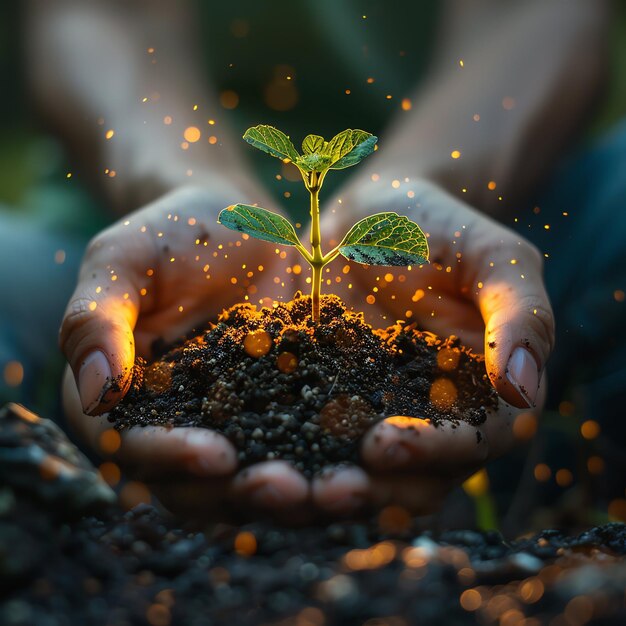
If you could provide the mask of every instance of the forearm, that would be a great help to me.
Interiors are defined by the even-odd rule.
[[[468,3],[463,0],[451,2],[456,21],[445,22],[440,46],[431,75],[412,100],[412,110],[401,112],[382,146],[383,150],[363,177],[376,172],[390,179],[422,177],[435,181],[480,209],[491,213],[522,198],[537,184],[584,122],[604,79],[607,8],[604,2],[546,0],[501,3],[484,0]]]
[[[122,212],[135,208],[181,184],[200,183],[213,177],[234,177],[241,167],[234,167],[235,154],[234,143],[219,113],[216,97],[207,86],[192,43],[194,30],[187,4],[164,2],[82,2],[74,0],[32,1],[28,24],[30,45],[28,57],[35,101],[47,121],[71,148],[85,175],[97,184],[115,210]],[[185,143],[184,130],[196,126],[201,132],[200,141]],[[210,144],[207,138],[217,136],[217,144]],[[208,119],[218,120],[215,125],[208,125]]]

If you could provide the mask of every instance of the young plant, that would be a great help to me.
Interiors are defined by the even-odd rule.
[[[260,125],[247,130],[243,137],[251,145],[287,163],[292,162],[299,170],[310,196],[311,235],[309,250],[303,245],[290,222],[280,215],[256,206],[238,204],[230,206],[220,212],[218,222],[230,229],[248,234],[253,237],[281,245],[294,246],[312,268],[312,320],[318,323],[320,315],[320,293],[323,268],[340,254],[349,260],[368,265],[393,266],[419,265],[428,262],[428,246],[426,237],[419,226],[406,217],[393,212],[382,212],[362,219],[353,226],[335,248],[324,254],[321,245],[319,196],[325,177],[330,170],[339,170],[355,165],[374,151],[377,137],[362,130],[345,130],[328,141],[318,135],[308,135],[302,142],[302,154],[298,153],[288,136],[271,126]]]

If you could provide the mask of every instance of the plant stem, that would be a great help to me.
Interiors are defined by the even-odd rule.
[[[316,264],[312,264],[312,319],[314,323],[318,323],[320,318],[320,297],[322,273],[323,266]]]
[[[320,314],[320,298],[322,271],[325,264],[321,248],[320,216],[319,205],[319,193],[320,185],[316,173],[313,172],[311,178],[311,185],[309,186],[310,198],[311,232],[311,253],[312,259],[310,262],[312,269],[312,319],[314,323],[319,322]]]

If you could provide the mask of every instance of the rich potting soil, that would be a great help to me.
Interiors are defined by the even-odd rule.
[[[401,321],[384,330],[375,330],[364,321],[362,314],[349,311],[336,295],[322,297],[320,324],[313,324],[310,317],[311,299],[298,293],[293,301],[258,310],[252,304],[238,304],[223,312],[216,323],[179,343],[149,365],[139,358],[136,363],[132,385],[125,399],[109,416],[119,430],[142,425],[202,426],[223,433],[237,448],[242,466],[269,459],[287,459],[308,476],[330,464],[357,461],[359,438],[373,423],[392,415],[407,415],[428,419],[436,426],[445,421],[482,424],[498,399],[487,377],[483,358],[468,351],[455,336],[443,339]]]
[[[626,524],[610,523],[573,535],[551,529],[509,541],[494,531],[480,532],[470,529],[424,531],[424,522],[397,506],[385,507],[372,519],[286,529],[263,519],[243,525],[186,526],[145,503],[125,511],[137,498],[137,482],[119,485],[120,499],[103,480],[103,464],[99,473],[55,424],[13,404],[0,409],[0,625],[5,626],[211,626],[226,624],[242,626],[510,626],[623,626],[626,622]]]

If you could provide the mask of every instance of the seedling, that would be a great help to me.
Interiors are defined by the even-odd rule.
[[[248,129],[243,137],[251,145],[287,163],[292,162],[299,170],[310,196],[311,236],[309,250],[303,245],[291,223],[281,215],[256,206],[238,204],[230,206],[220,212],[217,221],[230,229],[245,233],[255,238],[281,245],[294,246],[312,268],[312,320],[319,322],[321,281],[323,268],[340,254],[349,260],[368,265],[391,266],[419,265],[428,262],[428,242],[420,227],[406,217],[393,212],[383,212],[366,217],[355,224],[336,247],[324,254],[321,245],[319,196],[325,177],[330,170],[339,170],[355,165],[374,151],[377,137],[362,130],[344,130],[329,141],[318,135],[308,135],[302,142],[302,154],[298,153],[288,136],[271,126],[261,125]]]

